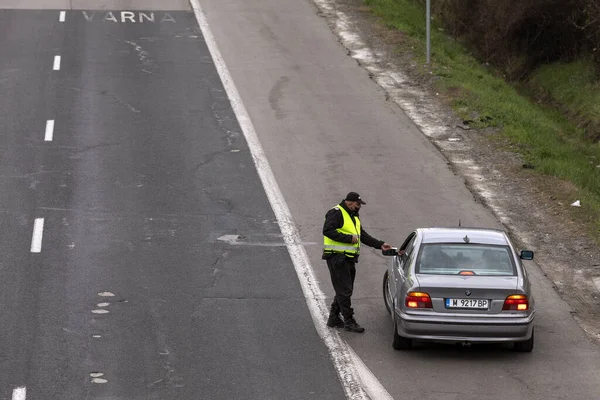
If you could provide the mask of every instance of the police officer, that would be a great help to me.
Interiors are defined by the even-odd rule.
[[[344,200],[327,212],[323,228],[324,244],[323,258],[327,263],[335,293],[335,297],[331,306],[327,326],[332,327],[344,328],[348,331],[362,333],[365,329],[355,321],[351,300],[356,272],[355,265],[357,263],[360,251],[360,243],[377,249],[387,250],[393,248],[388,244],[372,237],[362,228],[359,213],[361,206],[366,204],[357,192],[350,192]],[[339,317],[341,313],[343,320]]]

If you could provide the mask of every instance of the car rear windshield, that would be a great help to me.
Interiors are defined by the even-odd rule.
[[[515,267],[511,257],[511,252],[509,247],[505,246],[493,246],[473,244],[426,244],[421,247],[419,258],[417,262],[416,272],[422,274],[455,275],[511,276],[516,275]]]

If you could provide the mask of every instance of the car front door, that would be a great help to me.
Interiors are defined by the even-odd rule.
[[[391,285],[390,292],[394,297],[399,296],[404,296],[403,292],[407,282],[407,275],[408,267],[410,264],[411,257],[417,237],[416,232],[412,232],[406,239],[400,249],[406,253],[395,257],[392,263],[391,280]]]

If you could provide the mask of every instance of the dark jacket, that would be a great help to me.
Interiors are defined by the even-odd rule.
[[[344,243],[352,243],[352,235],[340,233],[336,230],[342,227],[344,223],[342,212],[343,211],[332,208],[327,212],[323,228],[323,235],[328,237],[333,240]],[[380,248],[385,242],[374,238],[371,236],[363,229],[361,220],[361,231],[360,235],[362,244],[375,248]],[[338,205],[345,209],[352,218],[359,217],[358,212],[353,212],[346,206],[344,200]],[[330,253],[323,253],[322,259],[327,259],[333,255]],[[353,258],[354,261],[358,261],[358,256]]]

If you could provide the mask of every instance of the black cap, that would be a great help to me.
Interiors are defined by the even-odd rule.
[[[361,198],[359,194],[355,192],[349,192],[346,197],[345,200],[348,201],[353,201],[358,202],[364,205],[365,204],[366,204]]]

